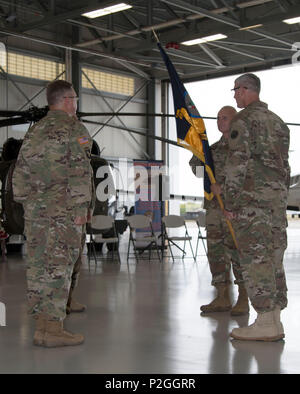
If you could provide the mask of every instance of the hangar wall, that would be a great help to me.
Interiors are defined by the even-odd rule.
[[[96,125],[85,123],[91,135],[99,145],[104,157],[124,157],[132,159],[150,159],[147,138],[124,129],[145,133],[149,132],[147,116],[114,117],[108,116],[84,118],[101,123],[107,123],[111,126]],[[91,81],[90,87],[82,87],[79,94],[80,100],[79,111],[84,112],[119,112],[147,113],[149,101],[148,96],[148,88],[149,82],[131,73],[123,73],[119,75],[133,79],[133,96],[101,90]],[[46,105],[45,87],[50,80],[39,80],[38,67],[36,70],[37,78],[21,77],[23,70],[16,71],[17,67],[10,66],[8,62],[6,67],[1,68],[0,79],[1,94],[0,99],[0,110],[27,110],[31,104],[40,108]],[[0,149],[7,138],[12,137],[19,139],[23,138],[30,124],[4,127],[0,128]],[[24,56],[35,64],[39,60],[35,54],[30,58],[30,54],[26,51]],[[159,86],[161,82],[153,83],[160,94]],[[149,99],[155,103],[155,94]],[[8,49],[7,54],[13,53],[14,49]],[[102,69],[98,67],[94,69],[97,73]],[[156,121],[153,125],[159,129],[159,125]],[[41,55],[40,59],[50,59]],[[103,69],[105,74],[110,70]],[[66,78],[64,73],[60,78]],[[59,75],[58,70],[54,78]],[[114,70],[114,76],[118,76]],[[21,72],[18,76],[14,74]],[[57,62],[62,62],[58,58]],[[85,65],[81,65],[81,70]],[[87,66],[92,69],[92,65]],[[151,129],[151,133],[156,132]]]

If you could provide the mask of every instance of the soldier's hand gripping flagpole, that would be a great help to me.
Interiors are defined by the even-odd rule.
[[[211,200],[214,196],[210,189],[210,184],[216,183],[214,175],[213,162],[209,146],[204,123],[203,120],[180,79],[174,66],[166,53],[163,49],[154,30],[153,33],[169,73],[173,93],[174,107],[176,115],[177,144],[189,150],[200,159],[204,166],[204,193],[206,199]],[[237,250],[238,246],[232,225],[228,218],[225,219]],[[224,205],[220,195],[215,195],[222,211],[224,213]]]
[[[233,239],[236,249],[238,249],[238,246],[234,231],[231,223],[230,220],[225,217],[225,219],[231,235]],[[224,210],[225,210],[223,201],[220,195],[221,194],[215,194],[215,198],[216,197],[223,214],[224,214]],[[210,169],[209,167],[206,171],[207,171],[211,184],[215,184],[216,182],[214,175]],[[200,160],[202,159],[200,158],[199,158]]]

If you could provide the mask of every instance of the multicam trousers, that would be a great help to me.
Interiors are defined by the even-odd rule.
[[[286,214],[286,205],[280,205],[272,209],[272,226],[273,244],[274,256],[275,268],[276,290],[276,304],[280,305],[282,309],[286,307],[288,302],[287,297],[287,288],[285,272],[283,263],[284,253],[287,247],[287,233],[286,229],[288,225]]]
[[[287,304],[287,290],[283,264],[283,256],[286,245],[286,219],[284,215],[285,211],[281,210],[252,207],[248,207],[240,210],[236,217],[232,222],[236,236],[240,254],[240,262],[247,292],[253,307],[258,312],[262,313],[273,310],[277,304],[283,309]]]
[[[71,278],[74,266],[79,256],[80,251],[83,227],[74,224],[74,218],[70,217],[65,222],[58,222],[50,219],[36,220],[25,220],[25,233],[27,241],[27,276],[29,311],[31,315],[44,314],[49,320],[63,320],[66,315],[66,308],[71,282]]]
[[[218,206],[210,206],[206,209],[206,220],[207,240],[208,256],[209,264],[212,276],[212,280],[211,284],[214,286],[224,283],[229,283],[231,263],[236,284],[242,284],[243,280],[241,268],[239,262],[239,256],[230,233],[226,222],[221,210]]]
[[[85,226],[84,224],[84,229],[82,233],[81,242],[79,253],[79,255],[74,265],[73,270],[71,276],[71,281],[68,299],[68,305],[70,306],[72,298],[72,294],[78,283],[80,271],[82,264],[82,256],[84,248],[86,241],[86,235]]]

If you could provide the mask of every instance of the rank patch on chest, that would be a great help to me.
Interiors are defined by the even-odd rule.
[[[88,137],[84,136],[83,137],[79,137],[78,140],[78,141],[80,145],[84,145],[88,143],[89,142]]]

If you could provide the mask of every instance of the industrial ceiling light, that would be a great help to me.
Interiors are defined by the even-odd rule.
[[[283,20],[283,22],[288,23],[286,24],[291,24],[300,23],[300,16],[298,17],[292,18]]]
[[[208,36],[196,39],[183,42],[181,43],[188,46],[204,43],[211,41],[213,41],[221,39],[227,38],[227,36],[222,34],[217,34],[209,36]]]
[[[132,6],[125,3],[119,3],[119,4],[96,10],[82,14],[82,16],[84,16],[90,18],[96,18],[110,14],[126,10],[127,9],[132,8]]]

